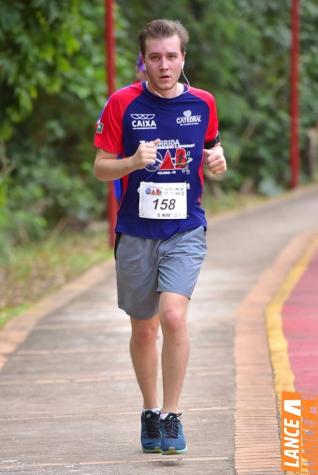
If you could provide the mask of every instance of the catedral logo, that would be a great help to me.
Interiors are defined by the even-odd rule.
[[[179,117],[177,117],[176,121],[178,125],[182,126],[193,125],[199,125],[201,122],[201,115],[193,115],[192,117],[192,112],[191,110],[187,110],[183,112],[183,116]]]
[[[157,129],[157,127],[156,123],[154,119],[155,118],[155,114],[147,114],[137,113],[135,114],[130,114],[131,118],[133,119],[132,122],[132,126],[134,130],[151,129]]]
[[[318,399],[303,399],[299,393],[295,392],[282,392],[281,421],[281,442],[282,464],[282,470],[299,473],[318,473]]]

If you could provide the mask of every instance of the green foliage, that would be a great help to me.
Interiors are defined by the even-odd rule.
[[[12,242],[22,242],[45,237],[47,231],[59,223],[64,225],[85,224],[91,221],[95,217],[102,213],[104,206],[104,186],[99,184],[93,176],[92,171],[92,158],[93,152],[91,143],[93,131],[94,118],[88,115],[80,120],[73,119],[82,115],[82,107],[79,102],[75,108],[76,97],[68,94],[59,99],[55,98],[51,108],[51,116],[50,120],[45,119],[46,111],[42,104],[50,104],[50,98],[45,96],[41,97],[34,107],[34,113],[30,118],[28,122],[24,122],[17,127],[19,133],[16,141],[9,142],[7,152],[11,157],[11,172],[7,180],[7,213],[12,217],[6,227],[6,232]],[[23,137],[23,148],[21,142],[18,137]]]
[[[318,103],[317,99],[318,95],[318,42],[317,35],[318,13],[318,6],[317,2],[310,1],[302,2],[301,13],[301,49],[302,57],[300,73],[301,77],[300,87],[301,99],[301,110],[300,119],[302,138],[303,144],[305,140],[305,133],[306,129],[313,126],[313,124],[318,122]]]
[[[14,124],[20,121],[30,113],[34,99],[37,97],[39,88],[43,88],[51,93],[57,93],[63,85],[63,78],[71,69],[71,58],[80,48],[80,43],[77,38],[80,19],[77,10],[78,0],[67,2],[33,0],[29,2],[18,1],[9,4],[4,2],[0,3],[0,39],[1,49],[6,53],[1,58],[0,66],[1,76],[1,91],[4,102],[1,111],[1,122],[0,137],[6,139],[13,134]]]
[[[86,223],[100,214],[104,205],[104,187],[92,177],[92,162],[93,154],[92,139],[97,115],[105,99],[105,74],[102,32],[103,26],[103,6],[98,0],[87,2],[82,0],[60,1],[33,0],[27,3],[21,0],[9,5],[0,3],[0,48],[7,53],[0,58],[0,93],[2,102],[0,128],[0,158],[2,165],[0,188],[1,205],[0,218],[0,239],[4,252],[10,244],[45,237],[48,230],[60,223]]]

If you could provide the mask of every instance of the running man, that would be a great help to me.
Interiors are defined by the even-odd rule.
[[[178,21],[154,20],[145,26],[139,36],[140,48],[148,80],[119,89],[110,97],[97,124],[95,139],[97,149],[94,172],[98,180],[107,181],[121,178],[123,193],[116,226],[116,261],[118,306],[129,315],[131,324],[130,354],[143,399],[143,408],[141,416],[141,442],[143,451],[167,454],[186,453],[187,446],[178,406],[189,355],[189,342],[187,324],[187,310],[206,251],[205,233],[207,224],[201,201],[203,182],[203,165],[216,175],[226,172],[226,163],[220,141],[216,108],[214,97],[208,92],[180,83],[179,78],[183,72],[188,36],[186,29]],[[157,389],[159,358],[156,339],[160,325],[163,337],[162,355],[163,403],[159,404]]]

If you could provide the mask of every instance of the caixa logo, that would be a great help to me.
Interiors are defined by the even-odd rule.
[[[178,125],[182,126],[193,125],[199,125],[201,122],[201,115],[192,115],[192,111],[190,110],[186,110],[183,112],[183,116],[179,117],[177,117],[176,121]]]
[[[147,114],[138,113],[134,114],[130,114],[131,118],[133,119],[132,122],[132,126],[134,130],[151,129],[157,129],[157,125],[154,119],[155,118],[155,114]]]

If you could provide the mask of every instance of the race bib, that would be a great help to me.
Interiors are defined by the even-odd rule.
[[[187,183],[165,183],[141,182],[139,190],[139,217],[153,219],[187,219]]]

